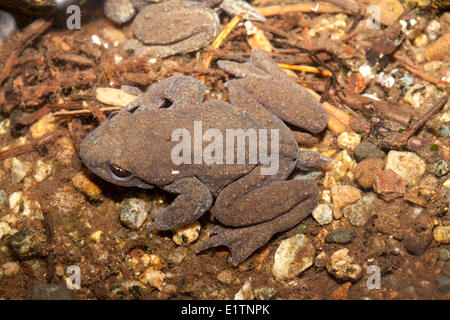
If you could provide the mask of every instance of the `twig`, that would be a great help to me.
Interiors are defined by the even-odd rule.
[[[92,115],[92,111],[89,109],[78,109],[80,110],[60,111],[58,111],[51,114],[54,116],[71,116],[88,115]],[[114,111],[118,111],[123,107],[103,107],[98,109],[103,113],[109,113]]]
[[[404,63],[402,63],[402,66],[407,70],[413,74],[431,83],[438,85],[442,85],[448,88],[450,88],[450,82],[449,82],[435,78],[429,75],[424,74],[424,73],[417,69],[413,68],[410,66]]]
[[[448,93],[442,98],[423,116],[421,118],[415,125],[400,137],[399,142],[403,143],[407,142],[410,137],[416,132],[429,120],[431,116],[438,112],[446,103],[449,97],[450,93]]]
[[[235,15],[232,19],[221,31],[213,42],[211,46],[212,48],[217,49],[218,49],[225,39],[236,26],[240,21],[241,19],[240,15]],[[208,69],[213,57],[213,55],[209,52],[207,52],[201,64],[201,69],[206,70]],[[201,77],[202,82],[205,82],[204,76]]]
[[[38,148],[63,135],[67,134],[67,129],[63,129],[56,132],[52,133],[41,139],[36,141],[34,141],[29,144],[2,151],[0,151],[0,160],[2,160],[20,155],[21,154],[27,153],[37,149]]]
[[[326,2],[317,2],[313,3],[302,3],[291,5],[280,5],[282,6],[277,5],[264,7],[256,8],[259,13],[265,17],[283,14],[290,12],[315,13],[336,13],[345,11],[341,8]]]
[[[308,72],[313,73],[320,74],[324,76],[330,77],[334,74],[328,70],[325,70],[318,68],[310,66],[299,65],[283,64],[279,63],[278,65],[282,68],[284,69],[300,71]]]

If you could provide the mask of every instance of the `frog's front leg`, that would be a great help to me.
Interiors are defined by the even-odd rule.
[[[233,265],[237,265],[248,257],[256,250],[268,242],[273,235],[293,227],[306,218],[317,204],[319,200],[319,190],[317,184],[311,180],[292,180],[277,182],[256,190],[239,201],[226,213],[232,215],[232,217],[222,217],[221,220],[226,220],[235,226],[240,226],[242,219],[249,223],[251,219],[247,218],[247,214],[254,214],[253,219],[255,222],[262,221],[266,222],[261,223],[239,228],[217,226],[212,229],[210,238],[201,243],[196,249],[196,253],[212,247],[221,246],[227,246],[230,250],[232,254]],[[273,211],[258,217],[257,211]],[[289,199],[285,199],[281,194],[289,189],[288,195]],[[271,220],[267,221],[270,215],[276,217]],[[215,207],[215,217],[217,213]]]
[[[158,210],[152,214],[153,221],[147,228],[147,232],[154,230],[171,230],[176,229],[191,222],[196,220],[204,214],[211,206],[213,199],[208,187],[195,177],[190,177],[188,178],[180,179],[167,186],[163,187],[163,189],[171,193],[179,194],[178,195],[175,200],[166,208]]]

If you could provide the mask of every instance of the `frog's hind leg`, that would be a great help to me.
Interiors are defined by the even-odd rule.
[[[196,253],[212,247],[221,246],[227,246],[230,250],[232,254],[233,265],[237,265],[248,257],[256,250],[269,241],[273,235],[293,227],[306,218],[317,204],[319,200],[319,192],[317,184],[311,180],[291,180],[287,181],[276,182],[260,189],[256,190],[244,198],[231,208],[232,212],[237,219],[235,220],[246,220],[246,214],[256,215],[263,214],[262,220],[267,219],[268,215],[265,211],[274,211],[273,215],[278,215],[273,219],[262,223],[239,228],[217,226],[213,228],[210,238],[204,241],[196,248]],[[235,226],[240,226],[240,221],[234,221]],[[287,193],[286,197],[282,196]],[[267,199],[271,200],[267,203]]]
[[[158,210],[152,214],[153,221],[147,228],[147,232],[154,230],[171,230],[176,229],[196,220],[200,217],[211,207],[213,199],[208,187],[195,177],[190,177],[175,181],[169,185],[164,187],[163,189],[172,193],[178,194],[177,198],[166,208]]]

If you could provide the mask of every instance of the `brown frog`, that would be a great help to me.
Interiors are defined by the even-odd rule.
[[[214,205],[214,217],[222,225],[214,227],[209,238],[197,247],[197,252],[213,247],[223,245],[230,248],[234,265],[238,264],[267,242],[276,233],[292,228],[310,214],[319,201],[318,185],[312,180],[286,180],[294,168],[307,169],[328,163],[328,159],[315,152],[299,150],[290,130],[282,120],[313,133],[321,132],[327,124],[327,114],[319,102],[303,88],[297,84],[266,54],[257,50],[253,50],[250,60],[243,64],[227,61],[217,62],[221,68],[240,78],[226,83],[231,104],[216,100],[203,101],[205,88],[202,82],[190,77],[171,77],[150,86],[135,102],[113,115],[86,137],[81,146],[80,155],[87,167],[103,179],[118,185],[146,188],[158,187],[177,195],[174,201],[166,208],[154,213],[148,230],[173,230],[197,219]],[[191,136],[195,137],[194,126],[201,121],[203,132],[212,129],[225,134],[227,129],[258,130],[265,129],[278,131],[278,169],[272,174],[261,174],[268,164],[261,161],[252,164],[247,161],[240,164],[183,163],[175,164],[173,160],[173,151],[179,143],[173,136],[174,131],[184,128]],[[276,141],[276,134],[267,139],[268,146]],[[195,150],[191,150],[190,155],[195,157]],[[249,144],[246,144],[246,152],[250,150]]]
[[[150,4],[145,0],[106,0],[104,11],[106,16],[117,23],[123,23],[132,19],[137,9],[139,11],[132,23],[132,29],[135,39],[128,40],[123,49],[133,51],[138,55],[147,55],[165,57],[179,53],[191,52],[199,49],[210,43],[217,35],[220,29],[220,22],[218,14],[211,7],[218,5],[228,13],[245,15],[245,19],[264,20],[265,18],[261,15],[246,2],[242,0],[208,0],[204,1],[172,0]]]

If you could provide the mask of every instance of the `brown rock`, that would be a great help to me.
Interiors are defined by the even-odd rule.
[[[366,159],[360,162],[355,169],[354,173],[355,177],[360,185],[364,188],[369,189],[367,188],[372,188],[373,184],[374,177],[377,172],[383,169],[384,165],[384,160],[377,158],[369,158],[371,159]]]
[[[332,293],[332,298],[336,300],[343,300],[347,299],[349,289],[351,286],[351,282],[346,282],[338,288]]]
[[[405,193],[405,183],[402,177],[390,169],[378,171],[375,175],[373,183],[374,191],[378,193],[381,197],[388,201],[389,201],[398,197]]]
[[[342,216],[342,212],[341,209],[359,200],[362,196],[362,192],[358,188],[348,185],[333,185],[331,189],[331,194],[333,201],[333,213],[335,218],[339,220]]]

